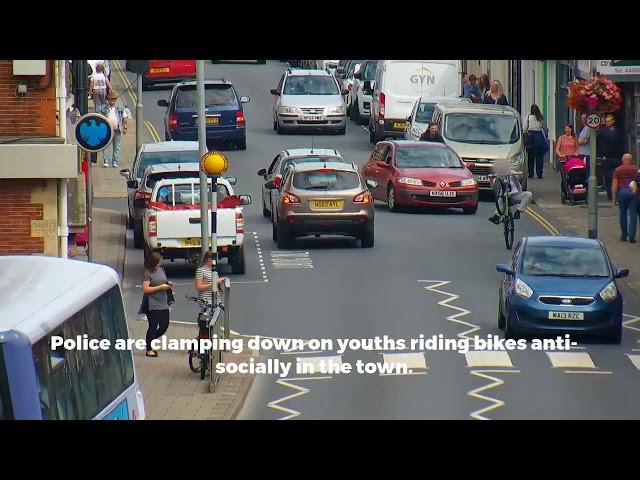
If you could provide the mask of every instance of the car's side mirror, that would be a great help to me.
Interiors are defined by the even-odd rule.
[[[273,95],[279,96],[280,94],[280,92],[276,89],[271,89],[270,92]]]
[[[365,182],[368,188],[376,188],[378,187],[378,183],[372,180],[366,180],[366,182]]]
[[[131,177],[131,171],[128,169],[123,169],[119,171],[120,175],[128,179],[132,178]]]
[[[249,195],[239,195],[240,200],[241,200],[243,205],[250,205],[252,202],[251,196]]]
[[[167,100],[165,99],[161,99],[157,101],[157,104],[158,106],[168,108],[169,106],[169,104]]]
[[[273,180],[272,180],[265,183],[265,188],[269,190],[273,190],[278,188]]]
[[[497,264],[496,266],[496,270],[499,272],[509,275],[513,275],[514,273],[514,271],[510,268],[508,264]]]
[[[617,269],[616,273],[615,274],[615,278],[624,278],[628,277],[629,273],[629,269],[627,268],[623,268],[621,269]]]
[[[137,180],[133,179],[127,181],[127,187],[131,189],[135,189],[139,188],[139,184]]]
[[[412,117],[410,115],[408,118],[407,116],[407,121],[410,122],[412,121]]]
[[[350,93],[348,89],[343,89],[341,92],[341,93],[344,97],[344,95],[349,95],[349,93]]]
[[[267,172],[265,168],[261,169],[256,173],[260,176],[265,178],[266,180],[266,176]]]
[[[229,183],[229,184],[233,186],[236,185],[237,181],[237,178],[235,177],[224,177]]]
[[[248,96],[244,96],[240,97],[240,102],[243,103],[249,103],[250,101],[250,97]]]

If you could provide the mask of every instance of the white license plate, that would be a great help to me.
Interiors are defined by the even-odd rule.
[[[474,175],[477,181],[481,182],[485,182],[489,181],[489,179],[488,175]]]
[[[551,311],[553,312],[549,312],[549,319],[554,320],[584,320],[584,313],[568,312],[555,312]]]
[[[430,196],[435,197],[456,197],[456,192],[454,191],[436,191],[432,190],[431,192],[430,190]]]
[[[305,115],[301,118],[304,120],[311,121],[317,121],[322,120],[322,116],[320,115]]]

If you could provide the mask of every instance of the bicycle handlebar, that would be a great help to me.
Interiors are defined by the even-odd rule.
[[[214,304],[210,303],[203,299],[196,297],[185,295],[186,299],[198,303],[200,307],[205,312],[208,308],[212,311],[217,307],[221,308],[224,312],[224,306],[222,303]]]

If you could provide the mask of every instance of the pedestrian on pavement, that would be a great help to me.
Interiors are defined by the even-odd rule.
[[[480,90],[477,84],[477,77],[473,74],[468,75],[468,82],[466,82],[463,88],[463,98],[469,98],[472,102],[477,103],[481,97]]]
[[[478,84],[479,89],[480,93],[480,96],[478,100],[478,103],[482,103],[485,96],[486,96],[490,89],[490,80],[488,75],[483,73],[480,77]]]
[[[421,136],[419,140],[420,141],[433,142],[437,142],[444,143],[444,140],[442,136],[439,132],[439,125],[435,122],[431,122],[428,128]]]
[[[591,128],[587,126],[587,114],[581,114],[581,120],[582,128],[578,137],[578,153],[581,158],[585,161],[587,166],[588,171],[590,167],[590,162],[591,150],[590,146]]]
[[[90,80],[89,91],[94,103],[94,110],[97,114],[107,102],[107,95],[111,88],[110,82],[105,73],[104,65],[101,63],[96,64],[96,71],[91,75]]]
[[[199,267],[196,271],[195,280],[195,286],[198,293],[198,298],[205,301],[210,305],[214,302],[212,300],[213,282],[214,280],[216,284],[216,304],[220,302],[219,293],[219,287],[225,280],[225,278],[219,276],[213,265],[213,256],[211,251],[208,251],[203,254],[202,260]]]
[[[619,214],[621,233],[620,240],[624,242],[628,239],[630,243],[635,243],[636,232],[638,217],[638,203],[639,199],[637,195],[633,193],[630,184],[635,180],[638,173],[638,168],[634,163],[633,156],[627,153],[622,156],[622,164],[615,169],[612,176],[612,185],[611,189],[614,200],[614,204],[619,206]]]
[[[120,155],[120,148],[122,140],[122,135],[126,135],[127,131],[127,118],[130,118],[128,111],[120,105],[116,105],[117,96],[116,92],[112,90],[108,96],[108,103],[101,108],[100,113],[108,118],[113,127],[114,135],[110,146],[105,150],[104,159],[104,167],[118,167]]]
[[[509,106],[507,99],[503,92],[501,84],[496,80],[492,82],[491,87],[489,91],[484,97],[483,103],[486,104],[502,105]]]
[[[528,165],[528,178],[534,178],[534,166],[539,179],[543,179],[544,157],[547,147],[547,141],[546,137],[548,130],[545,120],[538,106],[533,104],[530,110],[530,114],[526,117],[523,129],[525,133],[525,142],[527,147]]]
[[[558,159],[560,168],[569,158],[578,156],[578,144],[573,125],[574,124],[568,123],[564,127],[564,133],[557,139],[555,151]]]
[[[613,172],[620,164],[620,158],[622,154],[622,138],[619,131],[615,125],[616,120],[614,114],[607,114],[605,118],[605,128],[600,128],[597,132],[597,149],[596,156],[602,159],[602,168],[604,179],[605,188],[607,193],[607,199],[612,200],[612,176]]]
[[[149,326],[146,335],[146,356],[153,357],[157,357],[159,353],[151,348],[151,342],[165,334],[169,326],[169,293],[174,285],[168,281],[165,271],[161,266],[162,258],[158,253],[152,253],[144,263],[145,276],[142,289],[144,294],[148,299],[148,306],[146,310],[146,314]]]

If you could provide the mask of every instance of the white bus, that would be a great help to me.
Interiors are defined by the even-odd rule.
[[[0,419],[145,419],[144,397],[138,383],[131,351],[114,349],[116,339],[129,339],[128,330],[122,296],[116,272],[107,266],[78,261],[36,256],[0,256]],[[88,339],[110,339],[111,348],[106,350],[51,349],[51,336],[58,336],[74,340],[86,334]]]

